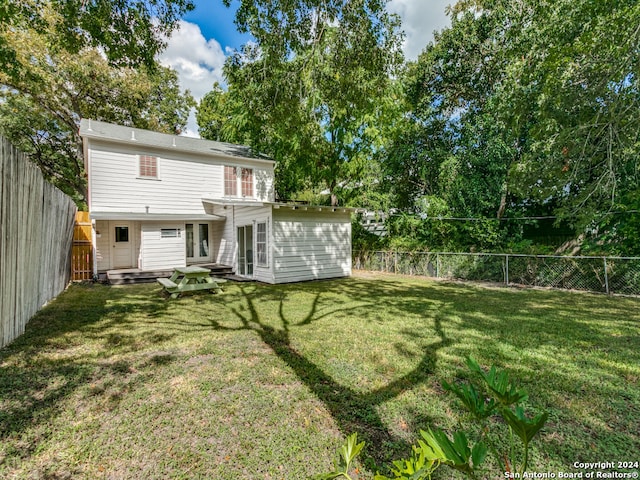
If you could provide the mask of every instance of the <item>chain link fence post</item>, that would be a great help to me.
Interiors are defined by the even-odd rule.
[[[431,276],[437,278],[456,278],[472,281],[488,281],[510,286],[512,282],[517,286],[536,286],[597,292],[612,295],[629,295],[640,296],[640,257],[568,256],[544,255],[476,253],[430,252],[408,253],[391,251],[376,251],[366,254],[360,251],[353,257],[354,269],[369,269],[373,271]]]
[[[505,283],[507,287],[509,284],[509,255],[505,255]]]

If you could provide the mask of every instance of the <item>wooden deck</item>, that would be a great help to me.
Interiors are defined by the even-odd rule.
[[[102,272],[102,276],[104,276],[104,280],[113,285],[144,283],[150,283],[155,282],[157,278],[170,278],[175,269],[150,270],[146,271],[138,269],[120,269],[118,270],[110,270],[106,272]],[[197,264],[197,266],[207,268],[211,270],[211,276],[216,277],[222,277],[234,274],[232,266],[212,263],[206,264]]]

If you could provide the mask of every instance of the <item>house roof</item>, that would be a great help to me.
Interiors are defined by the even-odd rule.
[[[129,127],[88,119],[82,119],[80,123],[80,129],[79,133],[82,138],[89,138],[114,141],[119,143],[132,144],[185,152],[236,158],[241,158],[275,163],[275,161],[265,156],[257,155],[251,151],[251,147],[227,143],[155,132],[137,128]]]

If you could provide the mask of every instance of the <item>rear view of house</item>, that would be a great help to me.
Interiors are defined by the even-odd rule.
[[[96,251],[95,274],[120,269],[160,270],[195,264],[218,264],[230,266],[236,275],[269,283],[280,283],[347,276],[351,274],[351,211],[345,208],[305,206],[276,202],[274,188],[274,161],[251,153],[247,147],[153,132],[84,119],[80,127],[88,176],[88,205],[94,228]]]

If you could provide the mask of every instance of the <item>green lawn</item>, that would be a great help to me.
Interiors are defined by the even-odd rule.
[[[370,467],[407,454],[421,427],[455,428],[464,413],[454,398],[441,388],[441,381],[466,376],[465,357],[471,354],[482,364],[504,367],[530,392],[529,411],[549,410],[550,420],[533,447],[532,466],[539,470],[565,469],[575,462],[640,460],[640,300],[553,291],[500,289],[389,276],[371,276],[279,286],[227,283],[223,294],[200,293],[174,300],[165,299],[157,285],[128,286],[74,285],[31,320],[25,335],[0,352],[0,478],[138,478],[301,479],[331,469],[334,453],[346,434],[356,431],[368,444],[360,478],[369,478]],[[441,471],[437,478],[449,478],[449,471]]]

